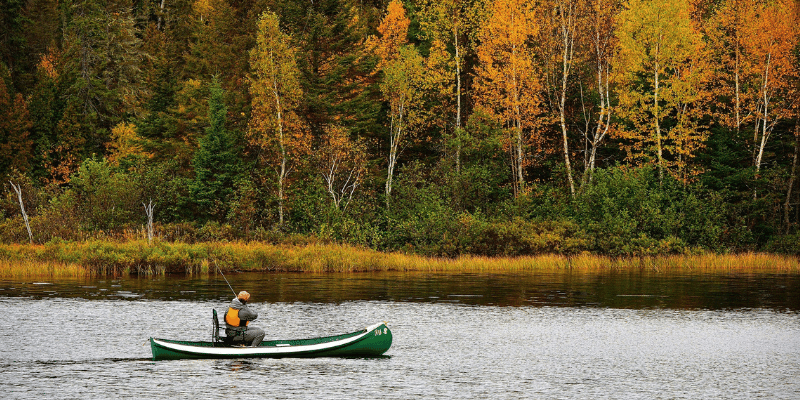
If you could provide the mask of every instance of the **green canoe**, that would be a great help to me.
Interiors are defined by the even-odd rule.
[[[355,332],[334,336],[295,340],[277,340],[265,341],[256,347],[237,347],[228,345],[221,341],[184,341],[150,338],[153,360],[228,358],[248,358],[317,357],[373,357],[382,355],[390,348],[392,341],[392,334],[385,323],[379,323]]]

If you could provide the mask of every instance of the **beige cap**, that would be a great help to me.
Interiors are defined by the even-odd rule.
[[[246,291],[241,291],[238,295],[237,297],[240,299],[247,301],[249,300],[250,296],[250,294]]]

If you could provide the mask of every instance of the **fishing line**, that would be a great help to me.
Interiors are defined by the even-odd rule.
[[[216,260],[214,260],[214,262],[215,266],[222,276],[224,280],[225,280],[235,297],[237,297],[238,296],[235,291],[227,280],[226,278],[219,267],[218,266],[216,262]]]

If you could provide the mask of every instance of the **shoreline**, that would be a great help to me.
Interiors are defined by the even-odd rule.
[[[586,253],[573,255],[548,254],[516,257],[489,257],[464,255],[457,258],[439,258],[394,252],[386,253],[347,245],[329,244],[290,245],[259,242],[204,242],[198,243],[129,241],[125,242],[101,241],[68,242],[55,241],[42,245],[14,244],[0,244],[0,278],[50,277],[55,278],[121,276],[160,276],[172,274],[195,275],[214,273],[217,266],[224,272],[265,272],[346,273],[395,271],[404,272],[446,272],[509,273],[568,271],[587,272],[620,271],[645,271],[661,273],[670,271],[760,273],[800,273],[800,257],[766,253],[714,254],[613,257]]]

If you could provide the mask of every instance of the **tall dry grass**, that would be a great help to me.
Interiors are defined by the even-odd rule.
[[[71,277],[120,275],[151,275],[178,274],[201,275],[215,272],[218,267],[224,272],[239,271],[282,272],[341,272],[413,271],[430,272],[473,272],[484,273],[501,272],[572,271],[601,272],[610,270],[664,272],[675,271],[800,273],[800,260],[796,257],[771,254],[751,253],[728,255],[713,254],[626,258],[612,258],[589,254],[569,256],[553,255],[507,258],[494,258],[475,256],[463,256],[456,258],[433,258],[401,253],[384,253],[369,249],[335,244],[279,245],[260,242],[214,242],[193,244],[158,242],[151,245],[144,241],[101,241],[67,242],[56,241],[43,245],[0,245],[0,278],[16,278],[40,276]]]
[[[18,260],[0,259],[0,278],[11,279],[42,278],[51,278],[55,279],[64,278],[72,278],[89,277],[93,275],[91,270],[80,265],[72,263],[67,263],[56,261],[50,261],[46,262],[30,260]]]

